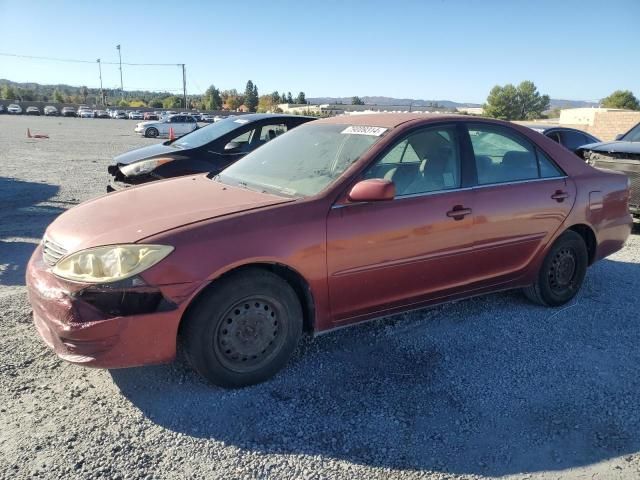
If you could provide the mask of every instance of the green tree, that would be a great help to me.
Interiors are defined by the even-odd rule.
[[[271,102],[274,106],[280,103],[280,95],[278,91],[274,91],[271,95]]]
[[[18,98],[16,90],[12,87],[8,85],[5,84],[0,91],[0,97],[3,99],[10,100],[14,100]]]
[[[273,102],[273,95],[264,95],[259,97],[258,108],[257,106],[257,111],[261,113],[272,112],[277,104]]]
[[[602,100],[601,105],[607,108],[615,108],[635,110],[640,110],[640,103],[631,91],[627,90],[616,90],[610,95]]]
[[[175,96],[170,96],[163,99],[162,103],[162,107],[167,109],[174,108],[180,108],[183,106],[182,103],[182,98]]]
[[[244,100],[242,96],[241,97],[235,88],[230,90],[225,90],[221,92],[221,97],[223,102],[223,106],[225,109],[235,111],[243,104]]]
[[[287,95],[287,103],[293,104],[294,103],[293,98],[291,92],[288,92]]]
[[[364,105],[364,101],[359,97],[357,96],[353,96],[352,99],[351,104],[354,105]]]
[[[148,106],[152,108],[161,108],[163,107],[163,103],[161,99],[153,99],[155,100],[151,100],[148,102]]]
[[[495,86],[490,92],[484,107],[484,113],[488,116],[505,120],[521,120],[538,118],[542,116],[542,112],[548,109],[550,101],[548,95],[540,95],[534,83],[530,81],[523,81],[516,88],[513,84],[508,84],[504,86]]]
[[[204,95],[203,102],[203,107],[208,110],[221,110],[223,103],[220,92],[214,85],[210,85],[210,87],[206,91]]]
[[[64,97],[62,93],[57,89],[55,89],[53,93],[53,102],[58,103],[64,103]]]
[[[296,103],[299,104],[305,104],[307,103],[306,98],[304,92],[300,91],[296,99]]]
[[[253,84],[252,80],[248,80],[245,90],[244,99],[244,105],[248,108],[250,112],[255,112],[258,105],[259,100],[257,86]]]
[[[280,103],[287,103],[287,97],[284,91],[283,92],[281,96]]]
[[[81,88],[80,86],[79,92],[83,99],[83,102],[86,103],[89,92],[88,88],[86,86],[82,86]]]

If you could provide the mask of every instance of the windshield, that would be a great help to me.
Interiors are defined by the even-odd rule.
[[[309,196],[317,194],[328,186],[377,142],[386,129],[373,127],[350,127],[346,125],[324,124],[315,124],[311,123],[297,128],[267,143],[226,169],[216,178],[223,183],[294,197]],[[365,129],[372,129],[375,134],[362,134]]]
[[[193,148],[202,146],[234,130],[243,126],[248,123],[246,120],[238,121],[232,117],[227,119],[198,129],[182,137],[171,145],[183,148]]]
[[[640,123],[637,125],[625,135],[623,136],[621,140],[625,141],[634,142],[640,142]]]

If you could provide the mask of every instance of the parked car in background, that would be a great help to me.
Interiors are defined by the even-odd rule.
[[[534,124],[523,124],[526,126],[542,134],[560,144],[572,152],[577,153],[579,147],[589,143],[600,142],[600,140],[593,136],[583,131],[576,129],[554,125],[545,125],[533,123]]]
[[[93,118],[95,117],[94,112],[93,110],[89,109],[79,109],[77,113],[77,116],[80,118]]]
[[[20,105],[16,104],[10,104],[7,108],[7,113],[10,114],[22,114],[22,108]]]
[[[158,120],[159,118],[158,114],[154,112],[145,112],[143,115],[143,119],[148,121],[153,120]]]
[[[36,330],[61,358],[85,366],[111,368],[168,362],[175,358],[179,332],[187,361],[213,384],[237,388],[266,380],[284,367],[304,331],[319,333],[374,318],[495,291],[522,289],[533,302],[555,308],[573,301],[580,290],[589,266],[624,247],[633,223],[627,209],[629,190],[624,174],[595,169],[553,141],[522,126],[490,119],[424,114],[375,114],[321,119],[299,127],[256,150],[216,175],[197,175],[141,186],[93,199],[61,214],[46,230],[27,267],[26,279]]]
[[[171,128],[175,136],[178,137],[186,134],[198,128],[196,120],[190,115],[180,115],[169,115],[157,121],[149,121],[138,123],[134,130],[137,133],[149,138],[164,137],[169,136],[170,130]]]
[[[128,119],[128,116],[126,112],[121,110],[118,110],[114,112],[113,117],[115,119]]]
[[[138,120],[142,120],[143,118],[143,114],[139,111],[131,111],[133,112],[129,112],[128,117],[130,119]]]
[[[61,115],[65,117],[74,117],[76,116],[76,112],[74,108],[72,107],[63,107],[61,111]]]
[[[6,110],[4,105],[2,104],[0,104],[0,114],[2,114],[6,113]]]
[[[38,107],[34,106],[28,106],[25,112],[26,115],[31,115],[40,116],[41,114],[40,110]]]
[[[631,193],[629,203],[629,208],[634,217],[640,218],[640,122],[627,132],[616,136],[616,140],[611,142],[602,142],[580,146],[579,152],[589,164],[599,168],[603,168],[624,173],[629,179]]]
[[[58,110],[55,106],[50,106],[50,105],[44,107],[43,112],[45,116],[57,116],[59,115],[59,111]]]
[[[257,148],[280,135],[304,123],[314,120],[314,117],[272,114],[248,114],[237,120],[231,119],[205,126],[176,140],[137,149],[115,157],[114,162],[108,169],[111,179],[106,191],[111,191],[159,179],[204,172],[218,172]]]
[[[107,111],[103,110],[96,110],[94,113],[95,118],[110,118],[109,114]]]
[[[204,122],[205,123],[212,123],[214,122],[214,118],[212,115],[206,114],[202,114],[201,117],[200,121]]]

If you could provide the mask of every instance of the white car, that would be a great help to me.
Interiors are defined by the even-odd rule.
[[[141,120],[144,118],[142,113],[138,111],[131,111],[133,112],[129,112],[128,117],[130,119]]]
[[[172,127],[175,137],[179,137],[188,133],[189,133],[198,128],[197,123],[194,117],[190,115],[179,115],[171,115],[157,121],[150,121],[138,123],[134,131],[139,134],[149,138],[155,138],[160,136],[168,138],[170,129]]]
[[[7,108],[7,113],[10,114],[22,114],[22,109],[20,105],[14,104],[10,104]]]
[[[93,110],[87,109],[79,109],[77,113],[77,116],[80,118],[94,118],[94,114]]]

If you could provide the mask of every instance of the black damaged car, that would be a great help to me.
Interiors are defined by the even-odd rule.
[[[115,157],[113,164],[108,167],[109,177],[108,192],[156,180],[198,173],[217,173],[255,149],[291,129],[316,118],[307,116],[270,114],[249,114],[228,118],[198,129],[177,139],[137,149]]]
[[[630,182],[630,201],[629,205],[630,211],[634,217],[640,218],[640,123],[639,123],[626,133],[617,136],[615,141],[595,143],[582,146],[579,152],[588,163],[596,167],[609,169],[625,173],[628,177]]]

